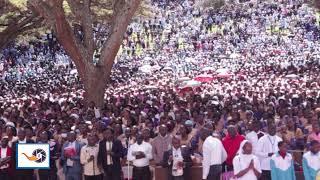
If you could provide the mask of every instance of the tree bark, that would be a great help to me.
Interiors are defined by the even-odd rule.
[[[107,82],[107,77],[103,69],[100,67],[90,65],[85,68],[85,74],[81,75],[79,74],[82,80],[85,92],[84,97],[87,103],[95,102],[96,107],[101,108],[103,107],[105,90]]]

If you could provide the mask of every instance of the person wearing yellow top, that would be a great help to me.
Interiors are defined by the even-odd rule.
[[[98,155],[99,147],[97,143],[98,138],[97,137],[97,136],[90,134],[87,139],[88,141],[88,145],[84,146],[81,150],[80,155],[80,161],[83,166],[83,172],[85,179],[86,180],[94,179],[98,180],[102,180],[103,178],[102,170],[100,166],[98,166]]]

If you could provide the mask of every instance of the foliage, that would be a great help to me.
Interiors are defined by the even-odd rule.
[[[4,48],[5,46],[20,35],[24,36],[29,33],[42,26],[42,18],[38,16],[38,14],[34,11],[32,7],[30,7],[26,0],[0,0],[0,49]]]

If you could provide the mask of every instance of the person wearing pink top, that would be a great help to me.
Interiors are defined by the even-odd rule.
[[[308,138],[308,142],[312,142],[310,141],[315,140],[319,142],[320,142],[320,126],[318,122],[314,122],[312,125],[312,131],[309,135]]]

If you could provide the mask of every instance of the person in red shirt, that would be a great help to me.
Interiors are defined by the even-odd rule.
[[[232,171],[233,169],[233,159],[236,155],[240,147],[241,142],[246,139],[243,136],[238,134],[237,129],[234,125],[230,125],[227,130],[228,132],[227,136],[222,140],[223,145],[227,153],[227,159],[225,163],[225,164],[227,171]]]
[[[9,140],[7,136],[1,139],[0,156],[0,179],[3,180],[7,180],[11,179],[12,171],[12,150],[8,145]]]

